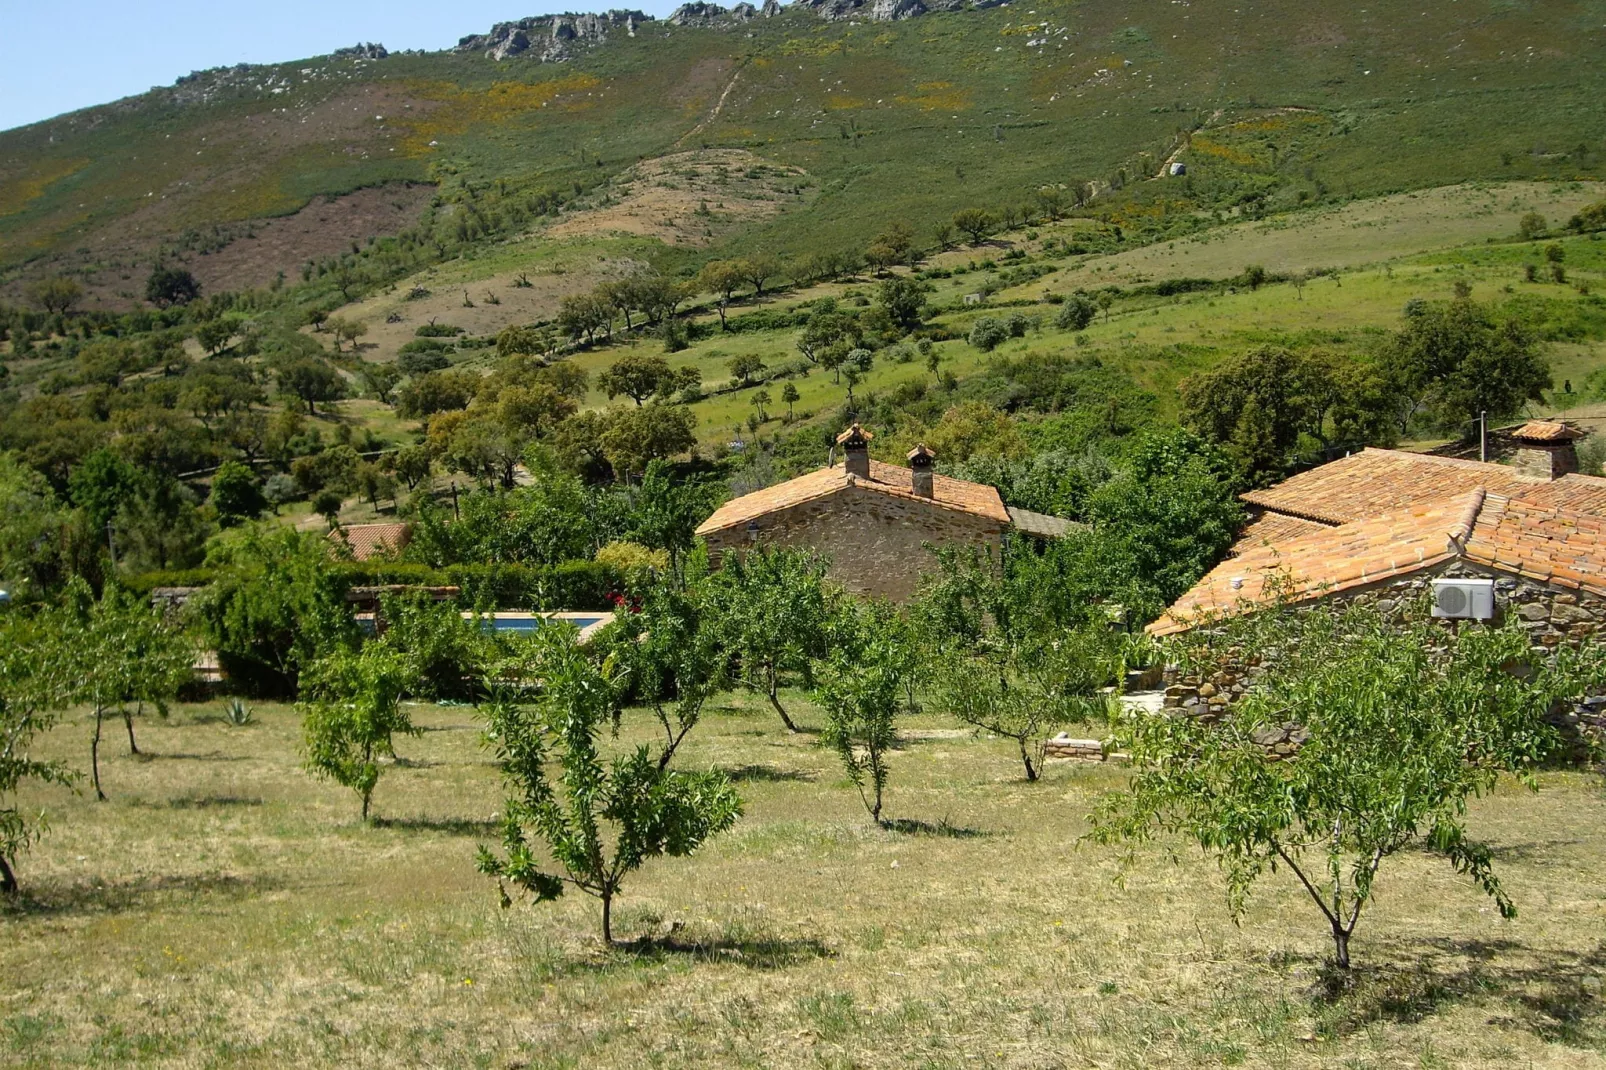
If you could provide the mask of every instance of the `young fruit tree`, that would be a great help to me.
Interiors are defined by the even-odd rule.
[[[393,648],[372,641],[357,651],[339,650],[315,662],[303,678],[303,689],[312,699],[300,704],[308,769],[315,775],[355,790],[362,798],[362,821],[368,822],[372,797],[380,775],[379,756],[395,756],[394,734],[420,735],[399,700],[410,684],[407,657]]]
[[[192,674],[194,650],[183,632],[171,627],[143,599],[109,586],[100,601],[91,603],[88,587],[77,580],[69,590],[66,631],[72,645],[73,697],[93,709],[94,726],[91,738],[91,777],[97,800],[105,801],[98,761],[105,717],[115,712],[124,722],[131,754],[139,754],[134,732],[132,707],[151,704],[165,715],[167,705]]]
[[[603,942],[613,943],[611,908],[625,878],[653,856],[689,856],[710,837],[731,827],[741,814],[741,801],[723,773],[688,773],[664,768],[645,744],[608,758],[599,750],[599,738],[617,723],[626,694],[622,670],[611,656],[598,663],[578,644],[573,628],[551,627],[537,631],[523,667],[525,678],[540,681],[539,699],[527,706],[501,695],[486,705],[487,735],[496,750],[509,794],[504,807],[502,854],[481,845],[477,863],[482,872],[525,888],[539,902],[557,899],[569,885],[600,900]]]
[[[889,604],[880,601],[846,606],[831,628],[831,657],[818,665],[817,699],[828,717],[821,741],[836,751],[874,822],[881,824],[885,788],[889,777],[888,755],[896,743],[895,718],[914,659],[906,624]]]
[[[1444,627],[1419,606],[1414,620],[1382,616],[1371,604],[1322,602],[1303,608],[1277,607],[1194,630],[1177,651],[1186,670],[1208,675],[1226,665],[1258,666],[1259,674],[1219,725],[1183,716],[1132,716],[1118,734],[1136,769],[1128,789],[1102,801],[1090,836],[1097,842],[1140,841],[1160,833],[1188,838],[1217,859],[1227,877],[1228,907],[1236,918],[1247,912],[1251,889],[1264,874],[1286,868],[1308,895],[1330,930],[1337,968],[1350,967],[1350,942],[1384,863],[1404,849],[1438,854],[1492,898],[1504,918],[1517,910],[1495,873],[1490,849],[1468,835],[1466,802],[1509,774],[1534,789],[1533,770],[1557,739],[1543,717],[1553,703],[1602,682],[1600,651],[1534,655],[1521,625]]]
[[[966,552],[949,550],[939,553],[940,570],[924,590],[915,614],[924,640],[921,646],[935,704],[976,729],[1016,741],[1027,781],[1039,779],[1048,738],[1073,722],[1104,718],[1108,705],[1102,689],[1121,679],[1129,639],[1100,619],[1065,627],[1054,620],[1031,573],[1012,575],[990,555],[973,548]]]
[[[715,597],[705,552],[697,551],[690,557],[683,586],[670,578],[660,580],[644,592],[639,612],[618,611],[614,640],[614,655],[629,680],[633,699],[649,706],[663,731],[663,745],[656,758],[659,769],[666,769],[679,746],[699,721],[704,704],[724,687],[729,660],[720,603]]]
[[[837,594],[825,582],[827,562],[818,555],[802,550],[758,547],[742,555],[728,555],[720,571],[711,577],[725,632],[724,648],[731,657],[735,676],[746,687],[765,696],[789,732],[800,730],[778,698],[781,682],[789,675],[809,676],[812,660],[828,654],[828,628],[837,604]]]
[[[14,609],[0,616],[0,894],[11,895],[19,889],[15,871],[18,856],[35,842],[45,829],[44,815],[26,812],[17,799],[18,788],[27,781],[71,787],[79,775],[60,762],[35,759],[29,750],[34,739],[54,726],[57,712],[70,701],[68,656],[62,630],[51,613],[32,618]]]

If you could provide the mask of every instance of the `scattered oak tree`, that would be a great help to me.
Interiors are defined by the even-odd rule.
[[[528,678],[541,681],[539,699],[532,705],[520,705],[502,696],[487,705],[488,737],[494,746],[510,793],[504,807],[502,854],[481,846],[478,861],[480,871],[528,890],[538,902],[557,899],[569,885],[600,900],[603,941],[613,943],[612,906],[625,878],[651,857],[690,855],[710,837],[731,827],[741,814],[741,800],[723,774],[671,771],[643,745],[607,760],[599,749],[599,737],[618,721],[626,693],[620,669],[611,658],[597,664],[578,646],[573,629],[552,626],[537,631],[526,664]],[[535,843],[543,843],[558,872],[550,872]]]

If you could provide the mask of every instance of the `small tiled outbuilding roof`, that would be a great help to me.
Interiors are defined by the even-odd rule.
[[[1248,492],[1241,497],[1250,504],[1279,513],[1329,524],[1343,524],[1484,487],[1493,494],[1524,494],[1548,481],[1504,466],[1469,460],[1382,449],[1369,448],[1294,476],[1270,488]]]
[[[1537,420],[1531,420],[1520,427],[1507,432],[1511,438],[1520,442],[1547,443],[1563,443],[1575,441],[1586,436],[1588,432],[1577,429],[1561,422]]]
[[[1064,518],[1013,507],[1006,507],[1011,521],[1017,531],[1044,538],[1063,538],[1073,530],[1085,529],[1085,525]]]
[[[1201,618],[1238,612],[1263,603],[1274,580],[1286,585],[1282,593],[1296,601],[1330,595],[1407,575],[1458,558],[1494,570],[1568,588],[1606,595],[1606,519],[1600,516],[1474,490],[1362,520],[1316,530],[1288,540],[1248,547],[1240,540],[1240,554],[1219,564],[1147,629],[1159,636],[1185,630]]]
[[[916,495],[912,488],[912,471],[907,468],[872,460],[868,463],[870,479],[853,478],[840,466],[819,469],[788,481],[731,500],[723,504],[697,528],[696,534],[702,536],[747,524],[759,518],[845,490],[851,485],[897,497],[919,500],[1005,524],[1010,522],[1009,515],[995,487],[939,475],[933,475],[933,494],[931,498]]]
[[[404,522],[352,525],[330,531],[329,538],[333,541],[341,542],[350,547],[355,560],[364,561],[379,555],[399,553],[410,541],[411,525]]]

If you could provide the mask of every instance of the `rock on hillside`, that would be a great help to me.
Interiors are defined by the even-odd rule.
[[[489,59],[500,60],[511,56],[526,55],[544,62],[559,61],[569,58],[578,49],[591,47],[606,41],[610,33],[620,31],[633,37],[638,26],[655,20],[639,11],[612,10],[602,14],[570,13],[533,17],[495,25],[488,34],[463,37],[455,49],[460,52],[483,52]]]
[[[1005,0],[796,0],[796,6],[811,10],[828,21],[858,20],[875,21],[895,21],[914,17],[931,12],[989,8],[1000,5]]]
[[[739,3],[728,10],[716,4],[697,0],[679,6],[667,19],[670,24],[678,26],[693,26],[713,28],[727,28],[747,22],[759,16],[761,11],[750,3]],[[777,0],[768,0],[761,12],[765,18],[779,13],[780,7]]]

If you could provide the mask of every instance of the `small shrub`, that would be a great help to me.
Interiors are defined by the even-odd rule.
[[[1010,337],[1010,331],[1004,322],[995,317],[988,316],[978,319],[972,327],[968,337],[969,343],[982,352],[990,352]]]

